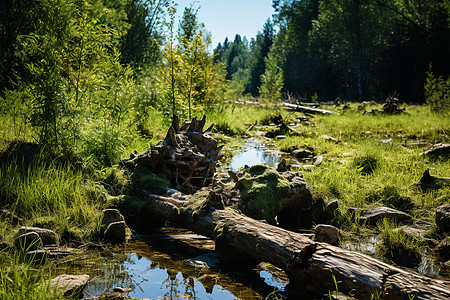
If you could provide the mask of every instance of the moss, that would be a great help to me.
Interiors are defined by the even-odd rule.
[[[290,182],[279,174],[274,168],[263,165],[255,165],[244,171],[244,175],[239,180],[242,186],[241,193],[242,198],[247,204],[247,210],[249,215],[255,218],[264,219],[270,223],[273,223],[275,217],[281,208],[280,201],[281,198],[289,193],[291,186]]]
[[[182,210],[188,210],[192,211],[192,217],[195,218],[198,213],[207,206],[209,191],[205,190],[201,190],[196,193],[192,195],[187,203],[183,205]]]
[[[152,193],[156,194],[161,195],[165,194],[170,187],[170,183],[167,179],[159,177],[153,173],[146,167],[138,164],[131,177],[132,183],[132,189],[133,193],[139,194],[144,189]]]

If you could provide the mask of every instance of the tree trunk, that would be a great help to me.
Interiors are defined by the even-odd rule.
[[[352,294],[363,299],[368,299],[371,295],[378,294],[384,299],[411,299],[412,295],[416,299],[450,299],[450,282],[428,278],[390,265],[372,257],[356,252],[347,250],[324,243],[316,242],[300,234],[279,228],[250,218],[228,210],[209,208],[196,212],[191,209],[182,208],[186,201],[181,201],[171,198],[150,195],[148,209],[195,232],[215,239],[217,244],[223,245],[233,251],[249,256],[258,261],[270,263],[283,269],[288,275],[293,286],[315,292],[325,292],[335,289],[336,283],[339,291]]]

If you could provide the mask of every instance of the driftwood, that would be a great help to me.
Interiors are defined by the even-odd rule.
[[[334,112],[329,110],[320,109],[311,107],[304,106],[288,103],[284,103],[285,108],[289,109],[288,110],[306,113],[313,114],[323,114],[325,115],[330,114],[334,114]]]
[[[128,159],[121,160],[121,164],[131,170],[138,164],[146,167],[154,173],[169,179],[176,186],[180,186],[187,191],[193,192],[206,185],[210,182],[215,172],[216,164],[220,156],[219,152],[222,147],[218,147],[218,141],[205,133],[212,129],[213,123],[208,129],[204,130],[206,119],[205,115],[200,121],[195,118],[190,122],[185,123],[180,127],[178,116],[174,115],[173,121],[166,135],[165,139],[156,145],[153,145],[142,153],[134,154]]]
[[[384,299],[450,299],[450,282],[428,278],[393,266],[366,255],[337,247],[324,243],[316,242],[298,233],[293,232],[255,220],[232,211],[210,207],[198,212],[183,208],[185,203],[172,198],[169,204],[164,206],[162,210],[166,211],[168,207],[173,212],[165,214],[170,220],[190,229],[197,233],[215,239],[217,248],[224,248],[250,257],[257,261],[267,262],[281,268],[287,273],[292,284],[298,288],[320,293],[335,289],[335,279],[337,283],[339,291],[352,294],[362,299],[369,299],[371,295],[379,295]],[[158,206],[162,205],[161,198],[156,199],[152,196],[148,200],[152,202],[150,211],[159,212]]]

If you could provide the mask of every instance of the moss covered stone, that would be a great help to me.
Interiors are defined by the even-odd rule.
[[[246,202],[246,213],[250,216],[257,219],[264,219],[270,223],[274,223],[276,215],[283,209],[292,205],[300,204],[302,196],[299,193],[299,181],[291,178],[280,173],[273,168],[263,165],[256,165],[244,170],[239,176],[239,181],[241,188],[241,194],[242,200]],[[302,190],[307,192],[310,197],[310,194],[305,182],[301,182]]]

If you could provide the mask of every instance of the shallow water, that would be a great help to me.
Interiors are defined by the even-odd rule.
[[[106,292],[113,292],[113,287],[119,287],[130,290],[126,293],[129,297],[156,299],[262,299],[275,290],[283,291],[289,281],[277,278],[265,269],[244,269],[234,266],[231,272],[225,269],[218,272],[191,267],[186,264],[185,260],[203,253],[210,253],[210,248],[212,241],[203,239],[192,239],[193,234],[181,229],[179,233],[176,229],[169,229],[177,235],[167,236],[160,234],[149,236],[142,236],[137,239],[128,241],[124,246],[117,247],[110,253],[102,258],[103,265],[96,260],[96,267],[80,270],[86,273],[93,271],[90,275],[94,277],[89,283],[85,291],[85,298],[101,295]],[[195,247],[196,242],[200,245],[200,240],[208,246],[204,249]],[[89,258],[84,261],[88,264]]]
[[[432,251],[431,251],[426,247],[422,249],[422,257],[421,261],[418,266],[411,269],[421,274],[434,278],[440,278],[448,280],[450,278],[447,273],[441,272],[441,266],[438,259],[433,255]],[[375,254],[377,244],[381,243],[381,238],[378,234],[373,236],[362,237],[357,240],[348,240],[343,242],[340,246],[345,249],[356,251],[371,255]]]
[[[242,168],[246,165],[251,166],[258,164],[264,164],[271,167],[276,167],[283,156],[277,151],[270,149],[269,145],[263,143],[263,142],[253,139],[248,139],[243,142],[239,151],[239,153],[235,154],[228,163],[225,164],[226,169],[236,172],[241,168]]]

